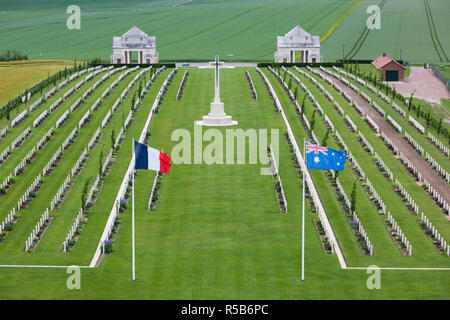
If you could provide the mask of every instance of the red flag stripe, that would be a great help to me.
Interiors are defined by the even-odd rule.
[[[169,173],[171,166],[170,161],[170,157],[162,152],[160,152],[159,161],[160,159],[160,171],[167,173]]]
[[[162,152],[161,151],[159,157],[160,161],[166,162],[170,162],[170,158],[169,156]]]

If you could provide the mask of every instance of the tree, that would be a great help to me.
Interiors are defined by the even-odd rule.
[[[352,187],[351,196],[350,194],[351,202],[350,200],[351,204],[350,210],[352,214],[355,211],[356,207],[356,180],[355,180]]]
[[[294,93],[294,100],[297,100],[298,92],[298,84],[295,88]]]
[[[396,97],[396,91],[395,86],[393,86],[392,93],[392,98],[395,99]]]
[[[101,151],[100,150],[99,161],[99,166],[98,173],[101,178],[102,173],[103,163],[104,150],[103,152],[104,145],[103,144]]]
[[[421,107],[420,104],[416,110],[416,114],[419,119],[420,117],[421,111]]]
[[[136,93],[135,93],[132,98],[131,103],[131,109],[134,113],[136,110],[135,106],[136,98]]]
[[[329,128],[326,132],[326,133],[322,141],[321,145],[325,147],[327,146],[327,141],[329,137],[330,132]]]
[[[114,127],[111,133],[111,148],[114,149],[116,137],[115,139],[115,130]]]
[[[141,97],[141,94],[143,86],[142,83],[142,79],[139,84],[138,93]]]
[[[408,111],[410,111],[412,106],[413,96],[415,92],[415,90],[414,90],[411,95],[409,100],[408,107]]]
[[[443,117],[441,117],[438,124],[437,129],[437,133],[439,137],[442,127],[442,125]]]
[[[315,124],[315,120],[316,110],[314,107],[314,112],[313,110],[310,126],[310,130],[313,131]]]
[[[301,108],[301,116],[303,116],[303,114],[305,111],[305,102],[307,95],[307,94],[306,92],[302,101]]]
[[[9,120],[10,120],[10,108],[8,107],[6,107],[6,119]]]
[[[81,196],[81,207],[84,213],[86,210],[86,203],[88,191],[88,187],[90,179],[91,178],[88,178],[85,183]]]
[[[19,51],[15,50],[8,49],[5,53],[1,54],[0,55],[0,61],[9,61],[24,60],[28,60],[28,56],[26,55],[21,54]]]

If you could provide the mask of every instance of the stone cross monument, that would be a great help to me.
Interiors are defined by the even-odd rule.
[[[219,72],[219,57],[215,55],[215,93],[214,100],[211,104],[210,112],[205,116],[203,116],[203,120],[197,121],[196,122],[197,125],[210,126],[226,126],[237,125],[238,123],[237,121],[233,121],[231,116],[226,115],[224,111],[224,104],[220,100],[220,95]]]

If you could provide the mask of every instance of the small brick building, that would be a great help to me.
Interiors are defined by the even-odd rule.
[[[404,73],[405,67],[384,53],[382,55],[373,61],[372,60],[372,65],[377,69],[382,71],[382,81],[402,81],[404,78]]]

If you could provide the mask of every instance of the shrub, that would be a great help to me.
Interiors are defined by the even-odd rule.
[[[107,253],[108,254],[113,252],[113,242],[110,240],[105,240],[104,243],[105,253]]]
[[[13,224],[12,222],[7,222],[9,223],[5,224],[4,229],[5,230],[9,231],[13,230],[14,225]]]

